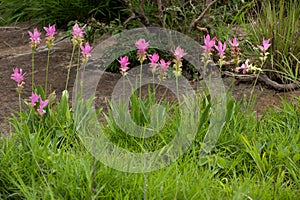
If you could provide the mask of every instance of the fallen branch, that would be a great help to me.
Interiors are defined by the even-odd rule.
[[[251,82],[256,80],[256,78],[258,82],[261,82],[270,87],[278,91],[288,91],[295,90],[300,88],[300,83],[298,82],[291,83],[287,84],[283,84],[277,83],[278,82],[272,80],[264,73],[263,72],[258,74],[245,74],[247,75],[235,74],[234,73],[227,71],[225,71],[221,73],[226,76],[233,77],[239,81],[240,82]]]
[[[6,29],[4,30],[9,29],[14,29],[18,30],[22,28],[18,27],[14,26],[15,27],[9,26],[0,26],[0,29]]]

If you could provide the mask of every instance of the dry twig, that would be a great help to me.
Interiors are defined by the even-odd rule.
[[[189,27],[188,32],[190,32],[197,24],[204,16],[209,10],[213,4],[214,4],[218,1],[217,0],[213,0],[215,1],[210,2],[199,16],[193,21],[191,23]]]

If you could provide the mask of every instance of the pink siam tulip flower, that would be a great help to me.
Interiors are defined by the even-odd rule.
[[[140,38],[142,39],[137,40],[135,44],[138,50],[138,53],[145,53],[148,48],[149,44],[149,42],[146,42],[145,39],[144,39]]]
[[[73,26],[72,36],[73,34],[72,40],[73,46],[77,46],[75,45],[81,46],[83,41],[84,32],[82,31],[85,29],[86,25],[84,25],[81,29],[77,23]]]
[[[215,37],[211,39],[210,40],[210,35],[206,35],[204,38],[204,43],[205,45],[201,47],[204,49],[204,50],[209,52],[212,51],[216,41],[216,37]]]
[[[83,46],[81,45],[80,47],[83,58],[82,59],[83,62],[86,62],[88,58],[89,57],[91,56],[90,51],[91,53],[92,48],[87,41],[85,44],[85,46]]]
[[[150,61],[150,62],[149,64],[151,69],[149,70],[153,73],[155,73],[157,69],[158,63],[157,63],[159,60],[159,55],[156,53],[152,54],[154,55],[148,55],[148,57]]]
[[[55,33],[56,35],[56,30],[55,25],[50,26],[50,24],[48,28],[46,27],[44,27],[44,29],[46,32],[46,42],[49,49],[53,46],[54,38]]]
[[[233,47],[238,47],[239,45],[238,41],[237,43],[237,38],[233,38],[232,42],[230,38],[228,40],[229,44]]]
[[[128,62],[128,56],[124,56],[123,58],[121,55],[120,60],[118,60],[121,66],[126,66],[130,64],[130,62]]]
[[[157,64],[157,63],[159,60],[159,55],[156,53],[152,54],[154,55],[149,55],[148,57],[150,61],[150,66]]]
[[[49,101],[48,99],[44,101],[40,98],[39,107],[37,110],[41,116],[45,114],[47,112],[43,109],[48,105]]]
[[[148,49],[149,43],[150,42],[146,42],[144,38],[143,40],[142,38],[138,40],[137,40],[135,44],[138,50],[137,51],[137,57],[140,62],[143,63],[143,62],[146,58],[146,54],[147,54],[146,50]]]
[[[55,25],[50,26],[50,24],[48,28],[46,27],[44,27],[44,29],[46,32],[46,37],[54,37],[54,36],[56,33],[56,29]]]
[[[20,68],[20,69],[20,73],[18,68],[17,68],[13,69],[13,71],[14,73],[11,75],[11,79],[17,82],[17,83],[19,87],[22,83],[23,82],[25,73],[23,75],[22,72],[22,68]]]
[[[31,99],[30,106],[33,107],[35,106],[35,103],[37,103],[41,97],[41,96],[36,94],[32,92],[31,98],[30,96],[29,99]]]
[[[83,37],[84,33],[83,31],[86,27],[86,23],[81,29],[77,23],[73,26],[73,30],[72,35],[75,36]]]
[[[37,46],[38,45],[39,45],[41,41],[40,38],[41,33],[36,29],[38,28],[35,28],[33,32],[28,31],[28,32],[30,36],[31,41],[32,45],[31,43],[32,48],[36,48]]]
[[[127,74],[127,70],[129,69],[128,65],[131,63],[128,61],[128,56],[124,56],[123,58],[121,55],[120,60],[117,61],[119,62],[121,66],[120,65],[120,70],[122,75],[126,75]]]
[[[175,58],[179,60],[184,56],[188,53],[186,53],[184,52],[184,48],[183,50],[179,45],[175,50],[174,54]]]
[[[162,71],[166,71],[171,63],[170,61],[166,62],[164,61],[166,60],[161,59],[160,62],[160,70]]]
[[[223,56],[224,56],[226,48],[226,43],[225,41],[223,45],[221,41],[218,41],[218,45],[215,45],[216,50],[219,52],[220,57]]]
[[[157,77],[161,80],[164,80],[166,77],[166,73],[167,75],[168,68],[171,63],[170,61],[166,62],[164,61],[166,60],[161,59],[159,65],[160,63],[159,73],[159,77]]]
[[[82,46],[80,46],[83,56],[84,55],[88,57],[92,55],[90,53],[92,49],[92,48],[87,41],[85,44],[85,46],[80,45]]]
[[[247,72],[248,67],[249,63],[249,59],[247,59],[245,63],[243,63],[241,67],[236,67],[235,71],[238,72],[242,71],[243,74],[246,74]]]
[[[258,45],[258,48],[262,50],[264,52],[266,52],[271,45],[269,42],[270,42],[270,39],[265,40],[263,37],[263,46]]]

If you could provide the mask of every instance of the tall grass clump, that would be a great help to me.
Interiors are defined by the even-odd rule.
[[[48,23],[55,24],[58,26],[65,26],[70,21],[76,20],[81,21],[86,21],[93,17],[97,19],[102,22],[109,22],[118,17],[120,12],[124,7],[120,2],[108,0],[103,1],[91,0],[77,0],[73,1],[63,0],[64,1],[56,0],[51,0],[47,1],[41,0],[2,0],[0,3],[0,14],[3,19],[1,23],[11,23],[15,22],[32,20],[34,22],[44,25],[48,25]]]
[[[262,1],[260,6],[255,13],[255,16],[251,18],[251,25],[247,28],[250,42],[257,42],[263,38],[271,38],[272,44],[270,51],[272,58],[266,64],[265,68],[273,70],[282,72],[287,75],[284,77],[277,73],[272,74],[274,78],[281,78],[283,83],[290,80],[296,81],[299,76],[299,67],[300,45],[300,20],[299,22],[300,14],[300,2],[295,0],[290,0],[286,1],[282,0],[277,1],[273,0],[271,1]]]

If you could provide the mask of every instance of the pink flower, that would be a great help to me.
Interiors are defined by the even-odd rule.
[[[45,114],[47,112],[43,109],[48,105],[49,101],[47,98],[44,102],[41,98],[39,98],[40,100],[39,108],[37,110],[41,116]]]
[[[137,40],[135,44],[138,50],[138,53],[145,53],[149,45],[149,42],[146,42],[145,39],[141,39]]]
[[[124,56],[123,58],[121,55],[120,60],[118,60],[121,66],[120,65],[120,70],[122,75],[126,75],[127,73],[126,71],[130,68],[127,66],[131,63],[129,62],[128,61],[128,56]]]
[[[179,46],[175,49],[175,50],[174,54],[175,58],[179,60],[188,53],[185,53],[183,49]]]
[[[236,37],[235,39],[234,37],[232,42],[230,38],[229,37],[228,41],[232,47],[238,47],[239,46],[239,42],[238,44]]]
[[[30,36],[30,38],[34,47],[36,47],[39,43],[40,45],[40,37],[41,33],[39,32],[38,31],[36,27],[33,32],[33,33],[29,31],[28,32]]]
[[[55,25],[50,26],[50,24],[48,28],[46,27],[44,27],[44,29],[46,32],[46,36],[49,37],[53,37],[56,33],[56,29]]]
[[[269,50],[267,49],[272,45],[268,42],[270,42],[270,39],[265,40],[263,37],[263,46],[258,45],[258,48],[265,52],[265,51]]]
[[[204,43],[205,45],[201,47],[205,50],[208,51],[212,51],[215,44],[216,38],[217,37],[215,37],[211,39],[210,40],[210,35],[206,35],[204,38]]]
[[[155,65],[159,60],[159,55],[156,53],[152,54],[154,55],[150,55],[148,56],[150,61],[150,65]]]
[[[77,23],[73,26],[73,30],[72,35],[75,36],[83,37],[84,33],[83,30],[85,29],[86,25],[86,23],[81,29]]]
[[[164,61],[166,60],[161,59],[160,62],[160,70],[162,71],[166,71],[169,66],[171,63],[170,61],[166,62]]]
[[[223,56],[225,53],[226,47],[226,43],[225,41],[223,45],[221,41],[218,41],[218,45],[215,45],[216,50],[218,51],[220,56]]]
[[[121,66],[126,66],[130,64],[130,62],[128,62],[128,56],[124,56],[123,58],[121,55],[120,60],[118,60]]]
[[[37,103],[41,97],[41,96],[32,92],[31,98],[30,96],[29,98],[31,99],[30,106],[33,107],[35,106],[35,103]]]
[[[247,73],[247,69],[249,64],[249,60],[248,58],[244,64],[243,63],[241,67],[236,67],[235,71],[238,72],[242,71],[243,74],[246,74]]]
[[[85,46],[82,46],[81,44],[80,48],[82,52],[81,52],[83,56],[88,57],[92,56],[91,55],[90,53],[92,49],[92,48],[87,41],[85,44]]]
[[[21,84],[24,79],[25,72],[23,75],[22,72],[22,68],[20,68],[20,69],[20,73],[18,68],[16,68],[14,69],[13,70],[14,73],[11,75],[11,79],[17,82],[18,86],[21,85]]]

